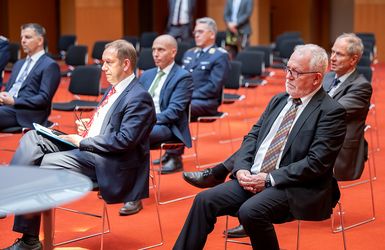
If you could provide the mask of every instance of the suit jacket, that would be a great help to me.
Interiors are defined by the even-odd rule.
[[[284,148],[279,168],[270,173],[275,182],[275,188],[285,189],[289,201],[290,211],[296,219],[307,220],[322,220],[330,217],[332,209],[339,197],[339,190],[333,175],[333,166],[338,153],[342,145],[346,130],[345,117],[345,111],[343,107],[326,94],[321,88],[313,97],[296,121],[290,133]],[[267,135],[273,123],[287,102],[288,94],[284,93],[274,96],[261,116],[259,120],[245,138],[236,155],[233,173],[241,169],[250,170],[257,151],[263,140]]]
[[[160,93],[160,108],[161,112],[156,115],[157,120],[156,124],[169,126],[174,135],[188,147],[192,145],[189,127],[189,105],[191,101],[193,86],[191,75],[185,70],[176,64],[174,64],[165,81]],[[148,90],[156,76],[157,72],[157,67],[144,72],[138,81]]]
[[[19,91],[18,96],[15,100],[15,104],[13,107],[16,112],[16,118],[18,122],[22,127],[33,128],[32,123],[34,122],[42,124],[45,124],[51,112],[51,108],[52,100],[60,82],[60,70],[58,65],[55,61],[45,54],[38,59],[38,60],[26,78]],[[25,58],[21,60],[17,61],[13,67],[12,73],[6,87],[6,91],[9,91],[15,82],[20,70],[25,62]]]
[[[197,58],[197,54],[200,49],[198,48],[193,48],[185,52],[182,62],[183,62],[182,68],[183,68],[190,72],[192,76],[194,87],[192,99],[198,99],[206,101],[208,105],[216,109],[221,103],[222,93],[225,80],[226,79],[230,68],[229,57],[227,53],[224,49],[213,46],[207,52],[203,53]]]
[[[168,0],[169,12],[167,24],[168,30],[171,25],[172,25],[172,21],[174,18],[174,12],[175,8],[176,0]],[[196,5],[196,0],[188,0],[188,9],[189,13],[188,14],[190,27],[192,27],[193,19],[193,15]]]
[[[237,15],[237,27],[238,31],[242,34],[251,34],[251,31],[250,18],[252,14],[253,8],[253,0],[241,0],[241,1]],[[233,10],[233,0],[227,0],[227,2],[225,6],[224,15],[224,19],[226,23],[231,21],[232,14]]]
[[[9,48],[9,44],[8,40],[4,39],[0,36],[0,90],[1,92],[2,82],[2,73],[8,62],[10,57]]]
[[[100,135],[83,139],[80,143],[79,150],[85,150],[94,153],[96,163],[95,167],[97,179],[103,199],[109,203],[116,203],[139,200],[148,196],[149,180],[149,134],[155,122],[155,112],[151,96],[143,88],[135,78],[127,87],[111,107],[107,113],[102,125]]]
[[[370,100],[372,93],[372,86],[366,79],[355,70],[338,88],[333,95],[333,99],[337,100],[345,109],[347,113],[346,119],[347,125],[347,130],[344,142],[341,150],[334,166],[334,173],[337,180],[352,180],[359,179],[363,171],[365,162],[367,158],[367,144],[364,137],[364,133],[365,123],[370,104]],[[325,90],[329,90],[335,76],[335,72],[330,72],[325,75],[323,83]]]

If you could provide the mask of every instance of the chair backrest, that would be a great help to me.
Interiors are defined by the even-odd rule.
[[[96,65],[82,65],[84,66],[79,66],[75,68],[72,74],[70,81],[69,90],[72,94],[85,95],[95,96],[99,96],[101,86],[100,85],[101,68]]]
[[[224,49],[226,42],[226,31],[218,31],[216,35],[216,40],[215,42],[218,47],[223,47]]]
[[[240,61],[231,61],[230,64],[230,71],[228,77],[225,82],[224,84],[224,88],[227,89],[239,89],[240,87],[240,80],[242,64]]]
[[[64,59],[66,55],[66,53],[70,46],[72,46],[76,44],[76,35],[63,35],[59,37],[57,48],[60,55],[62,59]]]
[[[142,48],[139,53],[138,61],[137,64],[137,68],[141,70],[146,70],[155,67],[155,64],[152,55],[152,48]]]
[[[371,64],[371,60],[370,56],[362,56],[359,62],[358,61],[358,66],[368,66],[368,68]]]
[[[264,59],[265,55],[263,52],[259,51],[251,51],[243,50],[238,53],[234,61],[238,61],[242,63],[241,72],[242,75],[247,77],[260,76],[264,70],[265,68],[264,63]]]
[[[121,38],[131,43],[137,51],[139,50],[138,45],[139,47],[139,40],[137,36],[133,36],[125,35]]]
[[[158,35],[158,33],[156,32],[143,32],[140,37],[140,51],[143,48],[151,48],[153,43],[153,42]]]
[[[367,66],[357,66],[357,70],[360,74],[364,75],[364,76],[371,84],[372,80],[372,71],[371,67]]]
[[[101,63],[102,57],[105,47],[105,45],[109,43],[111,41],[96,41],[94,44],[92,52],[92,57],[94,61],[94,63],[99,64]]]
[[[276,37],[274,45],[274,50],[276,51],[280,50],[278,48],[280,47],[282,42],[285,40],[290,39],[299,38],[301,37],[301,33],[297,31],[290,31],[282,33]]]
[[[177,53],[175,57],[175,61],[178,65],[182,65],[183,62],[182,61],[184,53],[189,49],[192,48],[191,44],[186,42],[178,42],[178,48]]]
[[[20,45],[17,43],[9,43],[9,47],[10,57],[8,62],[13,64],[20,59]]]
[[[87,46],[83,45],[73,45],[69,47],[66,55],[65,62],[68,65],[74,66],[78,66],[87,64],[88,50]]]
[[[268,46],[259,45],[257,46],[250,46],[245,48],[245,50],[256,51],[260,51],[264,53],[265,55],[264,59],[265,67],[270,67],[273,63],[273,59],[272,48]]]
[[[304,41],[300,38],[296,38],[292,39],[287,39],[282,42],[279,48],[278,47],[280,57],[286,59],[290,58],[291,54],[294,52],[294,48],[298,45],[303,45],[304,43]]]

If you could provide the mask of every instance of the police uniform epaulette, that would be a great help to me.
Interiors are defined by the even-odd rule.
[[[199,49],[201,48],[198,47],[194,47],[187,50],[189,51],[193,51],[194,52]]]
[[[9,40],[5,37],[1,35],[0,36],[0,40],[7,41]]]
[[[228,53],[228,51],[221,47],[216,48],[219,49],[217,50],[223,53]]]

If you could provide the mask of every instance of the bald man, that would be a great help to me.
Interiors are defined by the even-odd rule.
[[[174,61],[177,50],[177,43],[174,37],[170,35],[161,35],[154,40],[152,50],[153,57],[156,67],[145,71],[140,78],[139,81],[151,95],[155,105],[157,121],[150,134],[150,145],[153,147],[167,141],[182,141],[187,147],[191,147],[191,137],[189,129],[188,110],[191,99],[193,88],[192,78],[189,72],[183,69],[179,66]],[[175,172],[183,169],[181,157],[184,148],[180,149],[172,150],[170,159],[163,165],[161,172],[162,174]],[[141,200],[124,203],[126,204],[120,209],[120,215],[130,215],[139,212],[142,208]],[[171,155],[175,151],[175,156]]]

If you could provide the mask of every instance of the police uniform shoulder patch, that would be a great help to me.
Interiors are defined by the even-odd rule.
[[[208,52],[210,54],[214,54],[216,50],[216,48],[210,48]]]
[[[223,53],[228,53],[224,48],[220,47],[218,47],[218,51],[222,52]]]

